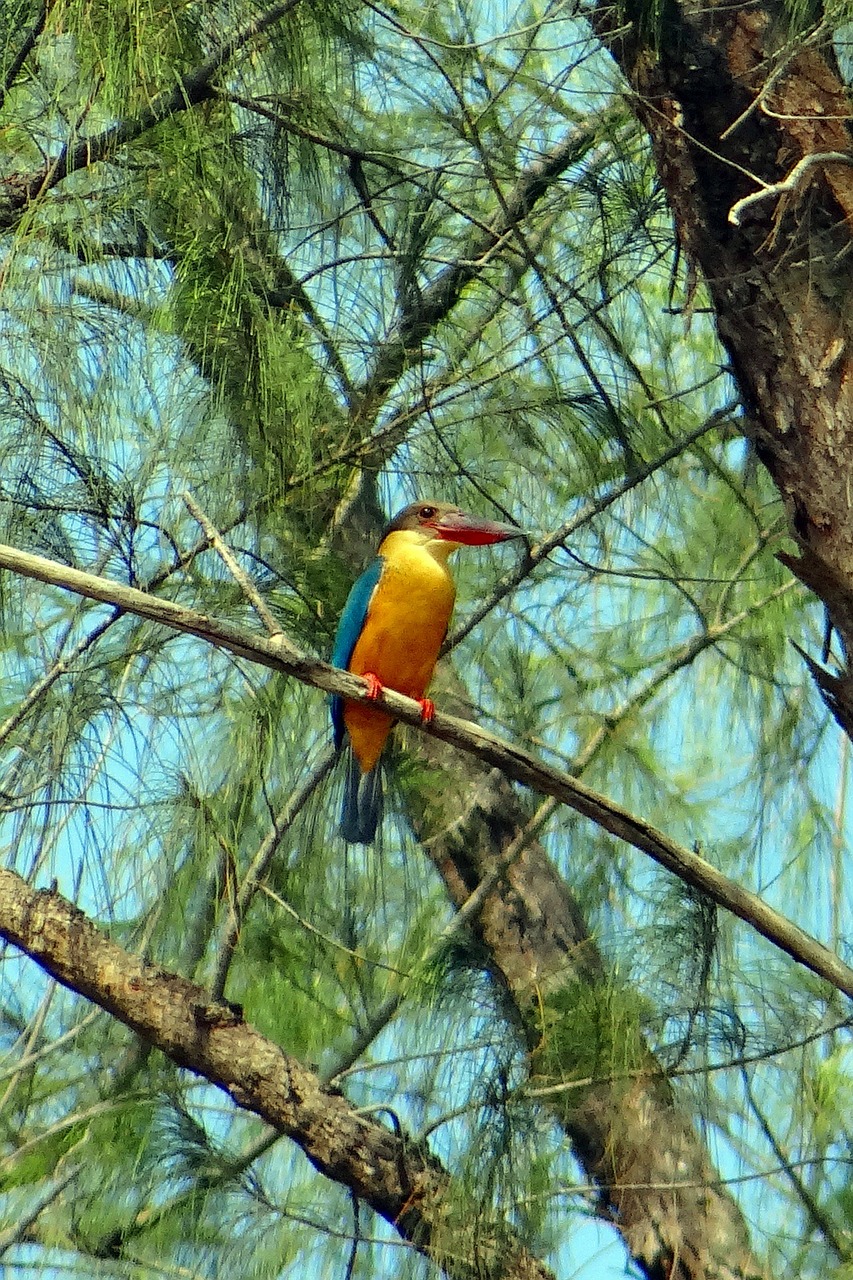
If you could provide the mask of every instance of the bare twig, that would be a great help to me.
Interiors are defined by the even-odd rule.
[[[217,949],[218,954],[210,988],[212,999],[222,999],[228,972],[242,922],[260,883],[283,839],[296,817],[330,771],[335,759],[334,751],[329,749],[304,781],[290,797],[280,813],[275,818],[272,828],[258,848],[242,882],[235,901],[225,920]]]
[[[282,634],[282,629],[272,614],[252,581],[242,568],[219,532],[193,498],[189,491],[185,490],[182,495],[182,499],[190,512],[199,525],[212,548],[214,548],[254,609],[258,617],[265,627],[271,638]]]
[[[748,209],[767,200],[774,199],[797,189],[803,182],[810,170],[819,165],[836,164],[853,165],[853,155],[843,152],[832,151],[814,153],[804,156],[793,168],[785,178],[775,183],[763,185],[761,190],[737,200],[728,213],[728,221],[735,226],[741,225],[744,212]]]

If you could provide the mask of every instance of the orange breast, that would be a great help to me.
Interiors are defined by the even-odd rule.
[[[370,671],[386,686],[414,698],[422,698],[430,681],[453,608],[455,589],[447,567],[422,550],[404,548],[393,556],[389,553],[384,571],[371,603],[363,630],[350,659],[349,670],[361,676]],[[393,717],[360,704],[348,702],[344,704],[344,721],[361,768],[365,772],[375,767],[393,723]]]

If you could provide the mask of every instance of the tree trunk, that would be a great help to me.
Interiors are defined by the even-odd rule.
[[[669,4],[654,46],[640,37],[641,17],[633,5],[627,15],[602,6],[596,24],[635,91],[634,109],[647,130],[675,220],[677,234],[693,268],[700,268],[711,295],[721,338],[729,350],[746,409],[745,427],[786,503],[799,555],[781,557],[796,575],[823,599],[844,648],[844,666],[838,678],[811,664],[826,699],[848,734],[853,726],[853,680],[846,658],[853,645],[853,389],[851,218],[853,214],[853,155],[849,123],[851,107],[827,31],[792,38],[778,6],[685,5]]]
[[[419,737],[417,748],[434,770],[432,782],[410,798],[413,821],[458,908],[518,840],[522,848],[487,897],[472,925],[475,938],[486,948],[493,974],[507,993],[511,1019],[520,1023],[531,1053],[531,1085],[564,1129],[588,1178],[600,1188],[600,1212],[620,1233],[637,1266],[649,1280],[744,1280],[764,1274],[751,1253],[742,1214],[710,1163],[706,1147],[643,1038],[630,993],[615,990],[577,902],[538,841],[522,836],[530,815],[506,778],[470,757],[460,769],[458,754],[437,740]],[[442,707],[462,716],[472,714],[457,685],[455,708],[442,696]]]

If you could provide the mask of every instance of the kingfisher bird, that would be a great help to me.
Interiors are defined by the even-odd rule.
[[[377,699],[385,685],[420,702],[423,721],[429,724],[435,713],[434,702],[424,697],[447,631],[455,599],[455,586],[447,564],[449,555],[464,545],[487,545],[526,535],[520,528],[471,515],[450,504],[421,500],[404,508],[386,527],[375,559],[353,586],[340,619],[331,662],[368,680],[370,697]],[[372,843],[382,811],[380,758],[395,718],[387,712],[336,696],[330,699],[335,748],[347,747],[347,768],[340,831],[347,843]]]

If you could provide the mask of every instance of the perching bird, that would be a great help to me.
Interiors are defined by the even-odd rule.
[[[371,684],[371,696],[378,697],[384,685],[421,702],[425,723],[434,716],[434,703],[424,697],[447,631],[455,597],[455,586],[447,565],[448,556],[462,545],[486,545],[525,535],[521,529],[467,514],[451,504],[423,501],[406,506],[386,528],[375,559],[351,589],[338,629],[331,663],[364,677]],[[371,843],[382,812],[382,795],[379,759],[395,719],[386,712],[333,696],[331,706],[335,745],[339,750],[346,740],[348,751],[347,770],[340,832],[348,843]]]

